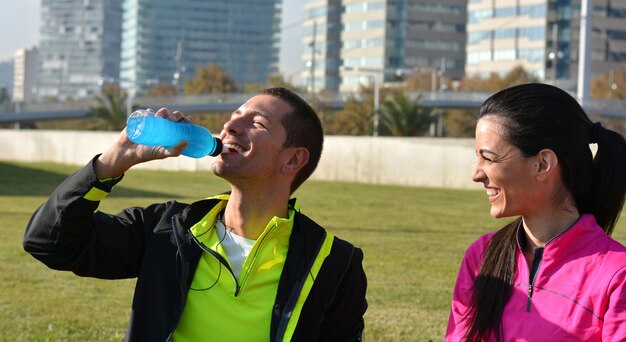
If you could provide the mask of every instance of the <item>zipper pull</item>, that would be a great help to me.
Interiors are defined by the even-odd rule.
[[[529,284],[528,291],[528,298],[527,303],[526,312],[530,312],[532,298],[533,292],[533,285],[531,284]]]

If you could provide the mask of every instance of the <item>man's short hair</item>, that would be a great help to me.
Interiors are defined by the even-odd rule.
[[[284,115],[281,122],[286,131],[286,139],[283,145],[285,147],[303,147],[307,149],[309,153],[309,159],[307,164],[298,172],[291,185],[291,194],[312,174],[318,165],[323,147],[324,134],[321,122],[316,112],[308,103],[295,93],[286,88],[280,87],[269,87],[258,92],[258,95],[268,95],[276,97],[284,101],[291,106],[292,111]]]

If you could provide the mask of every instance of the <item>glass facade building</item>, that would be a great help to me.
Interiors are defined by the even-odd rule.
[[[430,1],[426,0],[343,0],[344,12],[342,16],[343,29],[341,39],[343,43],[341,57],[343,65],[341,91],[355,91],[360,84],[370,82],[373,74],[379,73],[384,82],[398,80],[397,70],[437,71],[453,79],[459,79],[463,76],[465,61],[466,24],[467,16],[465,0]]]
[[[341,23],[342,5],[341,0],[307,0],[304,5],[303,39],[304,49],[302,60],[307,67],[302,75],[302,79],[306,81],[307,88],[311,91],[318,92],[325,89],[332,91],[338,91],[340,82],[339,73],[339,67],[341,64],[340,52],[341,48]]]
[[[263,1],[253,0],[234,0],[228,1],[206,0],[124,0],[123,13],[120,84],[132,94],[140,94],[146,89],[158,84],[174,85],[182,89],[185,78],[194,77],[196,67],[205,67],[209,64],[217,64],[224,68],[239,87],[251,83],[265,83],[269,75],[278,72],[278,51],[281,4],[280,0]]]
[[[122,0],[41,0],[41,22],[39,55],[40,59],[37,93],[39,97],[48,97],[62,99],[90,97],[98,93],[103,82],[117,82],[119,74],[122,7]]]
[[[574,89],[577,82],[581,0],[534,0],[524,1],[498,0],[471,0],[468,6],[468,26],[467,61],[466,72],[469,76],[476,75],[485,77],[494,72],[504,74],[519,64],[540,80],[551,81],[565,88]],[[593,4],[592,27],[591,68],[592,76],[604,73],[626,62],[626,0],[595,0]]]

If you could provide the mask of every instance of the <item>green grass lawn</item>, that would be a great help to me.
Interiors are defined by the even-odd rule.
[[[348,240],[365,250],[364,266],[368,277],[368,294],[369,308],[366,314],[366,340],[371,341],[439,341],[443,339],[450,305],[451,294],[460,261],[467,246],[481,234],[495,229],[505,222],[492,219],[488,214],[489,206],[483,190],[470,191],[370,185],[309,181],[295,194],[301,201],[302,211],[340,237]],[[134,280],[110,281],[76,277],[71,273],[50,270],[23,251],[21,242],[24,229],[33,211],[66,176],[76,170],[75,166],[35,163],[0,163],[0,341],[119,341],[124,337],[131,304]],[[116,212],[128,206],[142,206],[175,198],[181,201],[191,201],[228,190],[227,183],[207,173],[139,171],[135,170],[128,173],[114,191],[101,205],[101,211]],[[626,222],[622,218],[613,236],[626,243]]]

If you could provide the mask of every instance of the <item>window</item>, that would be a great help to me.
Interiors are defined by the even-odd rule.
[[[455,14],[461,14],[465,13],[465,6],[453,5],[438,3],[434,2],[428,3],[413,3],[413,2],[408,5],[408,9],[417,9],[424,12],[433,12]]]
[[[379,9],[385,8],[385,3],[380,1],[379,1],[374,2],[360,3],[351,4],[347,6],[346,7],[346,13],[357,13],[371,11]]]
[[[541,4],[542,5],[535,5],[521,6],[520,9],[520,15],[526,15],[531,17],[532,18],[536,18],[545,17],[546,15],[546,9],[545,5]]]
[[[543,26],[537,26],[535,27],[530,27],[520,28],[519,31],[519,36],[528,38],[530,40],[545,40],[546,36],[545,27]]]
[[[515,8],[517,7],[506,7],[504,8],[496,8],[495,11],[495,17],[507,17],[516,16],[517,9]]]
[[[476,44],[484,40],[491,40],[492,38],[493,31],[489,30],[486,30],[482,31],[468,32],[468,44]]]
[[[508,39],[515,38],[516,29],[501,29],[499,30],[495,30],[494,35],[496,40],[497,39]]]
[[[482,9],[484,10],[470,11],[468,15],[468,19],[469,23],[477,23],[483,20],[484,19],[493,17],[493,10],[491,9]]]
[[[607,35],[610,39],[621,40],[626,40],[626,31],[608,30],[606,31]]]
[[[494,61],[513,60],[516,58],[516,53],[514,49],[502,49],[498,50],[494,50]]]
[[[543,61],[544,57],[545,54],[544,49],[538,48],[534,48],[536,49],[519,49],[518,52],[518,58],[527,60],[530,62],[539,62]]]
[[[321,17],[323,17],[327,15],[326,7],[321,7],[317,8],[314,8],[306,10],[304,14],[305,19],[311,19]]]
[[[345,30],[348,31],[357,31],[371,29],[380,28],[384,27],[385,23],[384,21],[380,20],[375,20],[373,21],[360,21],[350,22],[345,24]]]
[[[491,51],[485,50],[487,51],[477,51],[469,52],[467,55],[467,63],[471,65],[472,64],[478,64],[482,62],[489,61],[491,60]]]

